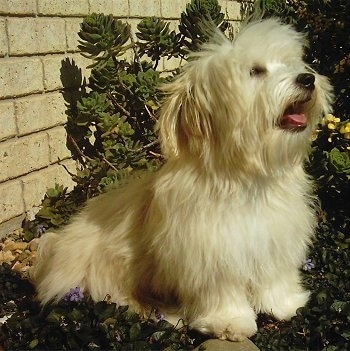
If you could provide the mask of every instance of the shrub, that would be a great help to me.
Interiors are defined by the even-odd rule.
[[[190,337],[186,327],[178,329],[158,316],[153,319],[142,319],[135,313],[129,311],[127,306],[121,306],[105,301],[94,303],[88,298],[84,298],[81,293],[74,296],[75,290],[67,294],[66,298],[55,305],[49,305],[42,308],[35,299],[33,287],[12,270],[9,265],[1,265],[0,270],[0,284],[6,288],[1,293],[2,306],[13,311],[13,316],[2,326],[1,340],[4,344],[6,350],[113,350],[117,351],[138,350],[165,350],[169,351],[193,349],[193,341]],[[10,306],[9,300],[11,295],[17,301]]]

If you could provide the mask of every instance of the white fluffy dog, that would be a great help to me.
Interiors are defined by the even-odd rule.
[[[188,63],[182,74],[166,86],[168,96],[161,111],[158,126],[162,150],[168,160],[159,171],[94,199],[61,232],[45,234],[40,241],[38,262],[34,274],[40,300],[44,303],[62,298],[70,289],[78,286],[89,293],[94,300],[103,300],[108,293],[118,304],[127,304],[138,311],[146,311],[152,306],[165,313],[183,318],[192,328],[224,339],[239,340],[256,332],[256,312],[267,312],[279,319],[292,318],[297,308],[307,303],[308,295],[301,285],[298,269],[304,260],[316,225],[312,184],[303,167],[313,132],[323,113],[329,112],[332,95],[329,82],[305,64],[303,57],[304,35],[274,19],[252,23],[244,27],[232,43],[220,34]]]

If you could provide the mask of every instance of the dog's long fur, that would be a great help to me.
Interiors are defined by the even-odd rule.
[[[57,233],[47,233],[41,238],[38,261],[34,273],[39,299],[44,303],[62,298],[70,289],[78,286],[90,293],[94,300],[103,300],[108,293],[118,304],[127,304],[139,311],[147,310],[151,306],[184,319],[194,328],[221,338],[239,340],[256,332],[256,312],[268,312],[280,319],[287,319],[294,315],[297,308],[307,303],[308,295],[301,286],[298,270],[306,256],[316,223],[311,181],[303,169],[312,134],[323,113],[329,112],[332,95],[329,81],[315,72],[303,62],[304,36],[288,26],[271,19],[247,25],[232,43],[219,34],[187,63],[182,74],[166,86],[168,96],[161,111],[158,127],[162,150],[168,160],[160,170],[90,201],[71,223]],[[299,132],[280,128],[280,121],[289,105],[307,116],[307,127]],[[308,73],[315,77],[314,88],[306,88],[296,82],[298,75]]]

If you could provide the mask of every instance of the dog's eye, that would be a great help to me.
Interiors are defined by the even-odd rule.
[[[250,72],[250,76],[259,76],[263,75],[267,72],[266,68],[265,68],[261,66],[255,66],[251,68]]]

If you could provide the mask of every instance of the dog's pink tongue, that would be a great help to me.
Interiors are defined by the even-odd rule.
[[[281,121],[281,127],[285,129],[302,129],[306,128],[307,124],[307,119],[305,114],[288,114],[284,115]]]

